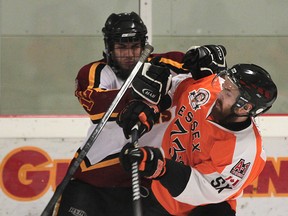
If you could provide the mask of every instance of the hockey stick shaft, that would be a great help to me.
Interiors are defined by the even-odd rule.
[[[111,115],[121,99],[131,84],[134,78],[141,67],[146,60],[152,52],[153,48],[151,45],[147,44],[144,49],[138,61],[129,76],[124,83],[120,89],[118,93],[108,109],[101,120],[97,126],[92,132],[90,136],[84,145],[77,158],[74,159],[68,169],[66,174],[63,179],[61,183],[59,184],[50,200],[41,215],[42,216],[51,216],[54,206],[66,187],[70,180],[73,176],[90,149],[98,137],[108,120]]]
[[[133,206],[134,216],[142,216],[142,210],[141,201],[140,186],[140,182],[138,168],[138,162],[133,162],[132,165],[132,182],[133,200]],[[135,148],[136,148],[139,146],[138,141],[138,125],[135,125],[132,129],[131,136],[132,134],[132,142]]]

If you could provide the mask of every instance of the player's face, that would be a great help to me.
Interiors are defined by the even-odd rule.
[[[142,50],[141,46],[141,42],[140,41],[138,42],[116,42],[114,46],[114,49],[112,53],[113,57],[113,59],[122,70],[127,71],[131,71],[139,59]]]
[[[225,76],[225,80],[223,84],[222,85],[222,90],[218,95],[217,99],[211,113],[214,118],[219,122],[229,121],[233,121],[233,117],[231,120],[230,118],[231,114],[233,114],[232,106],[236,103],[236,99],[237,99],[240,93],[238,88],[231,80],[228,76]]]

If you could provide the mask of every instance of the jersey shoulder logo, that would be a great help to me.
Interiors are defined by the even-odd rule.
[[[192,109],[196,111],[197,110],[202,108],[200,107],[204,105],[209,101],[210,95],[209,91],[203,88],[199,88],[198,90],[194,90],[191,92],[189,92],[189,103]]]
[[[236,165],[231,169],[230,173],[242,179],[246,173],[248,169],[249,168],[251,163],[249,162],[247,163],[246,164],[244,159],[240,159]]]

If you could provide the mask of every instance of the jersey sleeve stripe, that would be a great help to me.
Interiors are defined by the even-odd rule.
[[[94,63],[91,67],[89,71],[89,84],[88,89],[92,89],[94,87],[95,79],[95,72],[96,68],[99,64],[99,62],[95,62],[97,63]]]
[[[90,119],[94,122],[92,123],[96,123],[93,121],[96,121],[102,119],[105,113],[105,112],[97,114],[93,115],[90,115]],[[112,113],[110,117],[111,118],[115,118],[116,119],[118,115],[118,113]]]
[[[81,166],[82,173],[83,172],[90,171],[90,170],[102,168],[109,166],[110,166],[120,163],[119,158],[116,158],[106,161],[101,162],[96,164],[89,167],[86,166],[85,163],[82,162],[80,166]]]

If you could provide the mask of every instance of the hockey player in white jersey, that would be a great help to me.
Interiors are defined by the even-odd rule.
[[[110,117],[104,128],[80,165],[74,176],[65,189],[61,199],[60,206],[57,215],[74,215],[75,212],[79,212],[83,215],[111,216],[116,215],[132,215],[132,201],[131,174],[125,172],[120,165],[118,156],[121,149],[128,141],[129,136],[124,135],[121,128],[116,123],[116,118],[119,112],[132,99],[131,92],[128,90]],[[85,65],[81,68],[76,78],[76,89],[75,94],[81,104],[90,117],[91,121],[91,125],[87,138],[97,125],[111,104],[123,83],[127,78],[138,60],[141,53],[147,41],[147,30],[145,25],[141,19],[135,12],[129,13],[111,14],[108,18],[103,29],[105,47],[104,58]],[[160,145],[165,128],[172,118],[172,114],[171,110],[167,110],[161,113],[159,120],[154,126],[152,131],[148,135],[144,135],[140,141],[140,145],[149,143],[152,146]],[[163,54],[152,54],[149,59],[156,56],[158,61],[165,63],[167,67],[177,73],[182,72],[180,63],[184,55],[182,52],[171,52]],[[149,187],[150,181],[142,179],[141,184],[141,192],[144,198],[149,196],[145,187]],[[148,116],[148,121],[154,121],[154,117],[152,118]],[[147,105],[144,109],[148,110],[153,109]],[[75,156],[81,151],[81,146]]]

